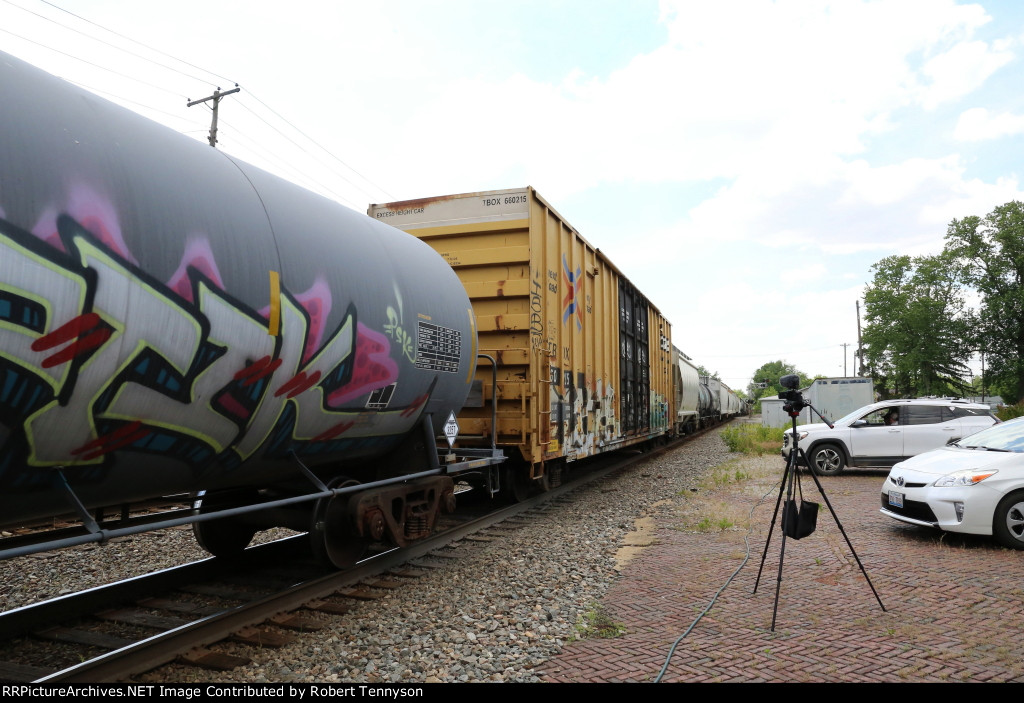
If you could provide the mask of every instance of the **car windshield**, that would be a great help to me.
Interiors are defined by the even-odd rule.
[[[958,441],[956,445],[967,449],[1001,451],[1024,453],[1024,421],[1015,421],[995,425]]]
[[[838,424],[847,425],[860,418],[865,412],[865,407],[860,408],[845,416],[833,422],[833,424]]]

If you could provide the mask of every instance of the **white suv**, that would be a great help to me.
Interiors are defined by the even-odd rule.
[[[992,413],[988,405],[958,400],[932,398],[881,401],[861,408],[834,422],[834,429],[823,423],[797,426],[798,446],[804,456],[798,458],[800,465],[809,465],[818,475],[837,474],[846,466],[871,467],[888,467],[917,454],[940,447],[1000,422]],[[793,443],[791,427],[784,434],[782,453],[788,459]]]

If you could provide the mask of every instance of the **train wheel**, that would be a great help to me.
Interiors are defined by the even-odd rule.
[[[309,533],[311,547],[314,557],[322,564],[342,569],[353,567],[365,553],[370,543],[366,539],[359,535],[348,516],[348,505],[351,495],[344,494],[318,500],[312,514],[312,523]],[[331,487],[346,487],[358,484],[358,481],[342,478]]]
[[[214,556],[227,558],[239,555],[249,544],[257,531],[255,526],[247,525],[235,517],[226,517],[221,519],[192,523],[195,538],[200,547]],[[193,497],[193,509],[203,514],[254,503],[258,497],[255,491],[225,491],[221,492],[201,491]]]
[[[530,492],[530,480],[528,477],[528,467],[520,465],[511,465],[504,468],[502,474],[501,494],[510,502],[515,503],[526,501],[529,496]]]

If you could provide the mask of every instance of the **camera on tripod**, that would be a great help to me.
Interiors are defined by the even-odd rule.
[[[804,499],[799,479],[799,465],[808,466],[807,459],[799,448],[799,434],[797,430],[797,418],[805,407],[814,413],[830,428],[834,427],[810,402],[806,402],[798,389],[800,381],[797,373],[781,377],[779,382],[786,390],[779,393],[778,398],[788,401],[782,406],[792,419],[792,428],[785,434],[783,453],[787,460],[772,521],[754,588],[756,594],[772,534],[781,508],[782,512],[781,524],[783,537],[779,558],[779,567],[771,628],[774,633],[780,591],[786,538],[800,539],[809,535],[815,531],[819,504]],[[882,610],[886,610],[843,528],[834,509],[825,495],[825,490],[813,469],[809,473],[843,536]],[[787,453],[786,448],[791,438],[792,446]]]
[[[783,410],[791,414],[801,412],[807,404],[799,390],[799,376],[795,374],[791,374],[780,378],[780,384],[789,390],[783,391],[778,394],[779,398],[788,402],[783,405]]]

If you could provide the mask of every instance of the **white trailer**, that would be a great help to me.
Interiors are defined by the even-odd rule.
[[[804,392],[804,397],[823,417],[832,422],[862,407],[875,402],[872,378],[839,377],[837,378],[816,379]],[[817,415],[812,413],[810,423],[821,422]]]
[[[775,396],[760,398],[762,426],[777,428],[792,428],[792,419],[782,407],[788,402]],[[797,418],[797,425],[809,424],[818,420],[810,420],[810,410],[805,407]]]

